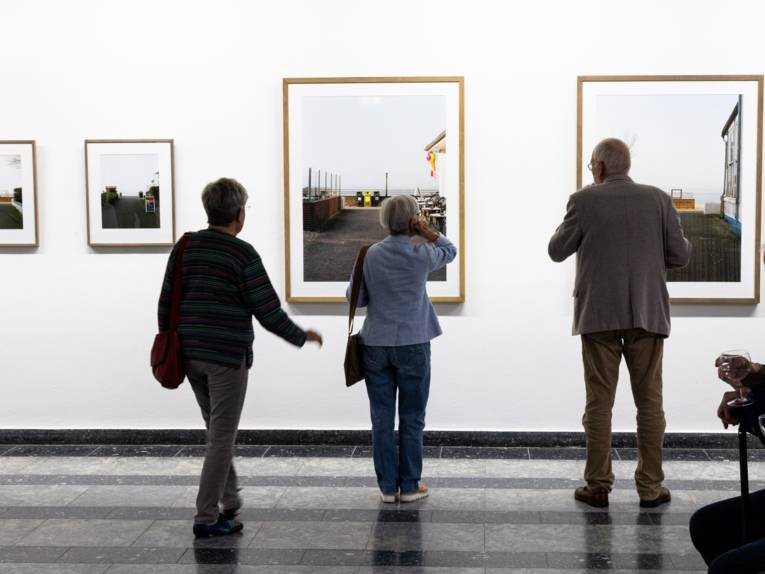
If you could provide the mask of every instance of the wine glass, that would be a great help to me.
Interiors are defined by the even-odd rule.
[[[724,352],[720,355],[720,370],[723,374],[724,379],[738,389],[738,397],[728,402],[728,406],[735,407],[742,407],[750,405],[754,402],[751,398],[743,396],[741,382],[749,373],[749,368],[751,364],[751,359],[747,351],[743,350],[732,350]]]

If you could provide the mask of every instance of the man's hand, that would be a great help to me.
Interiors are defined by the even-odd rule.
[[[438,232],[434,231],[430,226],[427,220],[423,215],[419,215],[412,218],[410,222],[410,228],[413,233],[421,236],[430,242],[436,241],[439,236]]]
[[[729,391],[724,393],[722,400],[717,411],[717,415],[720,419],[725,429],[727,429],[729,425],[737,425],[740,421],[737,415],[738,409],[735,407],[730,407],[727,403],[738,396],[738,391]],[[741,390],[743,395],[747,395],[752,391],[747,387],[742,387]]]
[[[323,339],[321,335],[317,331],[311,330],[306,330],[306,341],[312,342],[316,342],[321,349],[323,343]]]

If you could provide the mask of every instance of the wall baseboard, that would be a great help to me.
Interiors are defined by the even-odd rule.
[[[205,444],[205,434],[203,430],[195,429],[0,429],[0,444],[45,444],[49,445],[66,444],[154,445],[159,444],[184,445]],[[425,431],[425,444],[431,446],[506,447],[585,447],[584,432],[520,432],[510,431],[498,432],[476,431]],[[245,445],[371,445],[371,431],[353,430],[302,430],[274,429],[260,430],[244,429],[239,431],[237,443]],[[737,449],[737,435],[733,433],[666,433],[664,443],[666,448],[718,448]],[[636,435],[632,432],[613,433],[613,448],[636,448]]]

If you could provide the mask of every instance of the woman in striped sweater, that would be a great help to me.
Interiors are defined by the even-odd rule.
[[[197,508],[193,530],[197,537],[218,536],[240,531],[244,527],[236,518],[242,503],[232,460],[233,450],[247,386],[248,370],[253,363],[252,345],[254,338],[252,319],[253,315],[265,329],[300,348],[308,341],[323,344],[318,332],[300,329],[285,313],[258,254],[250,244],[236,237],[244,226],[247,195],[245,188],[233,179],[222,178],[207,185],[202,194],[202,201],[208,218],[209,228],[191,234],[182,260],[182,282],[183,292],[178,330],[182,343],[187,376],[201,410],[207,429],[207,445],[196,504]],[[175,264],[178,247],[177,243],[169,258],[159,301],[158,318],[160,331],[168,329]]]

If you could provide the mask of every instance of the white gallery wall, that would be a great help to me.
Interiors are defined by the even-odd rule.
[[[433,342],[433,375],[428,416],[429,429],[480,430],[579,430],[584,398],[579,340],[571,336],[573,260],[558,266],[547,258],[547,241],[563,216],[566,198],[575,188],[576,78],[579,74],[765,74],[765,4],[755,1],[684,0],[598,1],[408,1],[277,0],[271,1],[101,0],[0,0],[0,138],[37,140],[40,248],[0,250],[0,428],[199,428],[202,424],[189,387],[167,392],[152,379],[147,359],[156,327],[156,305],[168,249],[92,249],[87,246],[83,141],[87,138],[175,138],[176,218],[178,232],[206,225],[199,194],[205,183],[220,176],[236,177],[251,191],[252,205],[242,237],[258,249],[280,294],[284,295],[284,257],[281,78],[293,76],[394,76],[461,75],[465,77],[466,303],[438,306],[444,334]],[[345,305],[289,305],[296,322],[324,333],[325,348],[296,349],[256,327],[255,358],[242,428],[368,429],[368,404],[363,386],[345,389],[342,372],[346,330]],[[745,348],[765,363],[765,304],[758,306],[674,306],[672,335],[665,350],[665,400],[669,431],[722,431],[714,413],[723,389],[712,366],[716,353],[729,348]],[[614,430],[632,430],[634,413],[625,370],[614,413]]]

